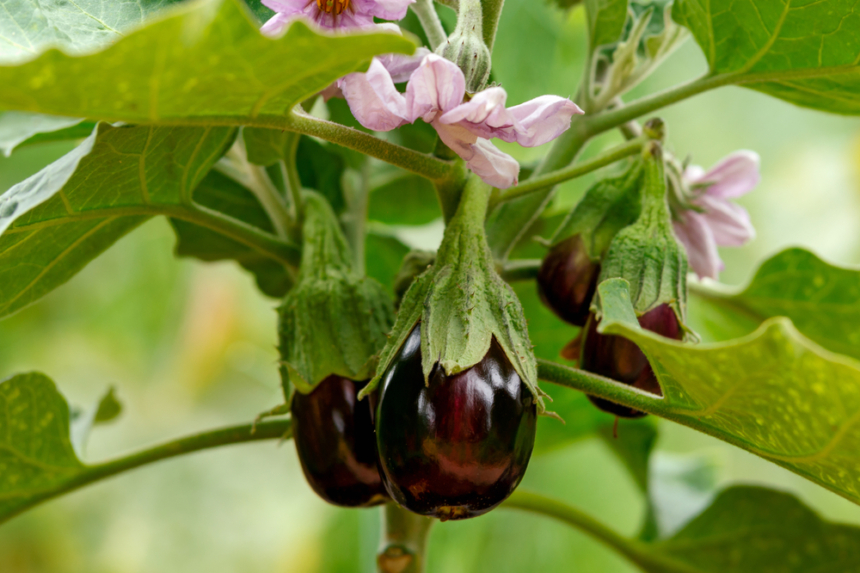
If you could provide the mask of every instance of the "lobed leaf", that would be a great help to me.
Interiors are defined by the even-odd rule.
[[[790,318],[796,327],[806,336],[829,350],[855,358],[860,358],[860,269],[835,266],[824,261],[811,252],[798,248],[792,248],[781,252],[763,263],[747,286],[739,289],[730,289],[700,285],[691,294],[722,310],[722,320],[736,324],[741,329],[760,323],[769,317],[782,316]]]
[[[12,151],[19,146],[32,142],[41,141],[54,141],[86,138],[92,131],[95,126],[80,119],[51,116],[21,112],[1,112],[0,117],[0,152],[7,157],[11,156]]]
[[[611,44],[617,41],[621,36],[628,13],[628,0],[584,0],[587,15],[590,43],[592,49],[602,45]]]
[[[50,379],[40,373],[30,373],[15,376],[0,383],[0,523],[32,504],[42,491],[50,489],[60,482],[68,481],[83,470],[84,466],[75,453],[69,434],[69,407]]]
[[[119,38],[125,30],[139,25],[152,14],[174,4],[180,0],[125,0],[121,2],[106,2],[102,0],[55,0],[51,2],[40,0],[4,0],[3,9],[0,13],[0,60],[11,60],[32,57],[48,47],[57,47],[73,53],[103,46]]]
[[[167,124],[272,124],[302,100],[322,90],[339,77],[366,68],[373,56],[384,53],[413,53],[415,45],[404,37],[390,33],[365,33],[326,35],[314,31],[301,21],[293,23],[285,35],[277,39],[263,37],[240,0],[201,0],[185,4],[120,39],[100,52],[76,57],[53,49],[28,62],[18,65],[0,66],[0,107],[7,109],[130,123]]]
[[[787,318],[771,318],[749,336],[727,342],[695,346],[672,341],[641,329],[633,319],[626,281],[612,280],[601,284],[598,290],[603,304],[604,317],[599,328],[605,334],[621,335],[634,341],[647,356],[663,390],[663,398],[644,398],[647,394],[621,387],[616,389],[626,394],[634,394],[654,406],[645,409],[738,446],[788,469],[856,503],[860,503],[860,464],[856,455],[860,442],[860,363],[825,350],[799,333]]]
[[[843,114],[860,114],[860,34],[860,6],[850,0],[823,0],[814,2],[791,0],[677,0],[671,13],[676,22],[690,29],[707,58],[711,75],[725,75],[727,80],[802,106]]]
[[[187,209],[193,189],[233,140],[235,130],[215,127],[179,128],[147,126],[133,127],[115,127],[101,123],[79,147],[0,196],[0,317],[8,315],[33,302],[64,283],[117,240],[152,216],[168,212],[176,213]]]

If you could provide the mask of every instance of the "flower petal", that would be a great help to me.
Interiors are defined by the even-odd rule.
[[[570,127],[572,115],[584,113],[575,103],[568,99],[549,95],[545,95],[508,109],[509,114],[523,127],[515,132],[515,139],[508,139],[501,137],[506,141],[516,141],[524,147],[532,147],[544,144],[558,137]]]
[[[741,246],[755,237],[755,230],[750,221],[749,215],[743,207],[723,199],[706,194],[697,200],[696,204],[704,208],[705,212],[700,214],[710,229],[717,244],[723,246]]]
[[[290,23],[295,20],[298,16],[284,13],[277,13],[265,23],[264,23],[260,30],[264,35],[274,37],[280,35],[285,29],[289,27]]]
[[[378,59],[374,58],[366,73],[353,73],[341,79],[338,84],[354,116],[364,127],[376,131],[388,131],[396,128],[406,123],[407,106],[405,97],[397,91],[389,74]]]
[[[752,190],[758,183],[760,179],[759,169],[760,159],[757,153],[745,150],[741,150],[728,155],[707,172],[691,182],[701,184],[710,184],[706,192],[709,195],[722,198],[733,198],[741,196]]]
[[[430,53],[429,49],[422,47],[418,47],[413,56],[408,56],[400,54],[388,54],[377,57],[382,64],[390,74],[395,84],[405,82],[410,78],[412,74],[420,65],[424,57]]]
[[[428,54],[422,61],[420,65],[410,77],[406,92],[406,97],[409,111],[408,118],[410,123],[420,117],[429,123],[433,121],[438,115],[452,109],[461,103],[465,94],[465,79],[461,70],[454,64],[435,54]]]
[[[443,114],[438,120],[443,124],[459,124],[482,138],[489,139],[496,137],[509,141],[506,137],[507,133],[523,129],[505,107],[507,95],[504,89],[497,87],[493,87],[475,94],[471,100],[461,104]]]
[[[352,0],[351,2],[354,10],[372,16],[385,20],[400,20],[405,17],[409,6],[415,2],[415,0]]]
[[[701,214],[694,211],[686,211],[682,222],[675,221],[673,225],[676,236],[685,247],[690,268],[700,277],[708,277],[716,279],[719,273],[725,267],[719,256],[712,231]]]
[[[498,188],[503,189],[516,185],[520,166],[514,158],[502,152],[486,139],[478,137],[468,129],[460,125],[449,125],[438,122],[433,122],[441,140],[466,161],[468,167],[485,182]]]

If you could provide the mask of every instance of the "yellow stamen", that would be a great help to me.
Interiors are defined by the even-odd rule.
[[[326,13],[334,13],[335,15],[339,15],[343,13],[343,11],[349,8],[350,0],[316,0],[319,9]]]

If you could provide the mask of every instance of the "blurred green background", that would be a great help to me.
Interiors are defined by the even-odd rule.
[[[93,431],[86,458],[100,460],[183,434],[232,423],[244,423],[281,401],[275,351],[275,302],[258,294],[250,277],[231,263],[210,265],[172,258],[174,236],[164,220],[154,220],[128,236],[64,287],[0,324],[0,378],[34,369],[52,376],[72,404],[89,407],[112,384],[126,407],[120,420]],[[211,451],[141,469],[45,504],[0,528],[0,572],[24,573],[335,572],[373,572],[379,525],[377,510],[345,511],[324,505],[305,484],[291,443],[266,442]],[[741,88],[724,88],[659,112],[669,126],[668,145],[676,154],[707,167],[737,148],[755,149],[762,156],[762,184],[740,202],[749,209],[759,236],[743,249],[725,250],[724,283],[742,284],[759,261],[787,246],[801,245],[838,264],[860,263],[860,120],[807,111]],[[556,571],[560,572],[635,571],[624,560],[578,532],[546,519],[502,509],[472,521],[436,525],[431,535],[428,568],[433,573]],[[536,0],[507,0],[494,55],[494,76],[508,91],[511,104],[547,93],[573,96],[582,72],[584,37],[583,11],[564,12]],[[562,499],[594,515],[624,534],[636,533],[645,505],[628,473],[598,438],[588,438],[568,442],[534,458],[522,487]],[[786,471],[742,451],[669,422],[659,422],[658,458],[666,462],[693,453],[717,463],[719,484],[755,483],[792,491],[828,519],[860,524],[860,508]],[[0,158],[0,190],[4,190],[71,149],[67,144],[20,149],[10,159]],[[634,96],[693,78],[706,68],[698,47],[690,39]],[[441,237],[441,222],[400,233],[432,249]],[[561,204],[572,204],[589,182],[589,178],[565,185]],[[534,162],[545,150],[502,145],[524,163]],[[589,154],[618,140],[615,134],[596,141]],[[532,332],[541,352],[552,355],[559,349],[542,346],[541,332]],[[540,431],[565,432],[556,422],[543,421]],[[520,289],[532,303],[535,297],[529,288]]]

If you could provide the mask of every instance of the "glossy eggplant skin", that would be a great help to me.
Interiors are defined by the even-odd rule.
[[[419,324],[411,333],[383,377],[376,422],[380,464],[385,484],[393,500],[412,512],[447,520],[465,519],[486,513],[506,499],[521,481],[533,449],[536,429],[536,402],[494,338],[488,353],[480,363],[459,374],[448,376],[437,365],[426,386],[422,374]]]
[[[597,331],[597,322],[593,316],[589,319],[584,345],[581,354],[581,368],[651,393],[662,396],[662,391],[655,375],[645,356],[636,344],[622,337],[601,335]],[[683,331],[675,313],[668,305],[660,305],[638,318],[641,327],[671,339],[680,340],[683,336]],[[602,410],[623,418],[641,418],[645,413],[604,399],[588,396],[592,403]]]
[[[537,279],[538,292],[543,303],[561,319],[575,326],[585,326],[589,315],[589,308],[595,292],[600,271],[600,264],[591,260],[580,236],[575,235],[555,245],[545,257],[539,271]]]
[[[342,507],[367,507],[380,504],[388,499],[378,468],[378,456],[369,400],[358,400],[357,395],[367,382],[356,382],[343,377],[332,375],[325,379],[309,394],[295,393],[291,405],[293,437],[305,477],[312,489],[325,501]]]

